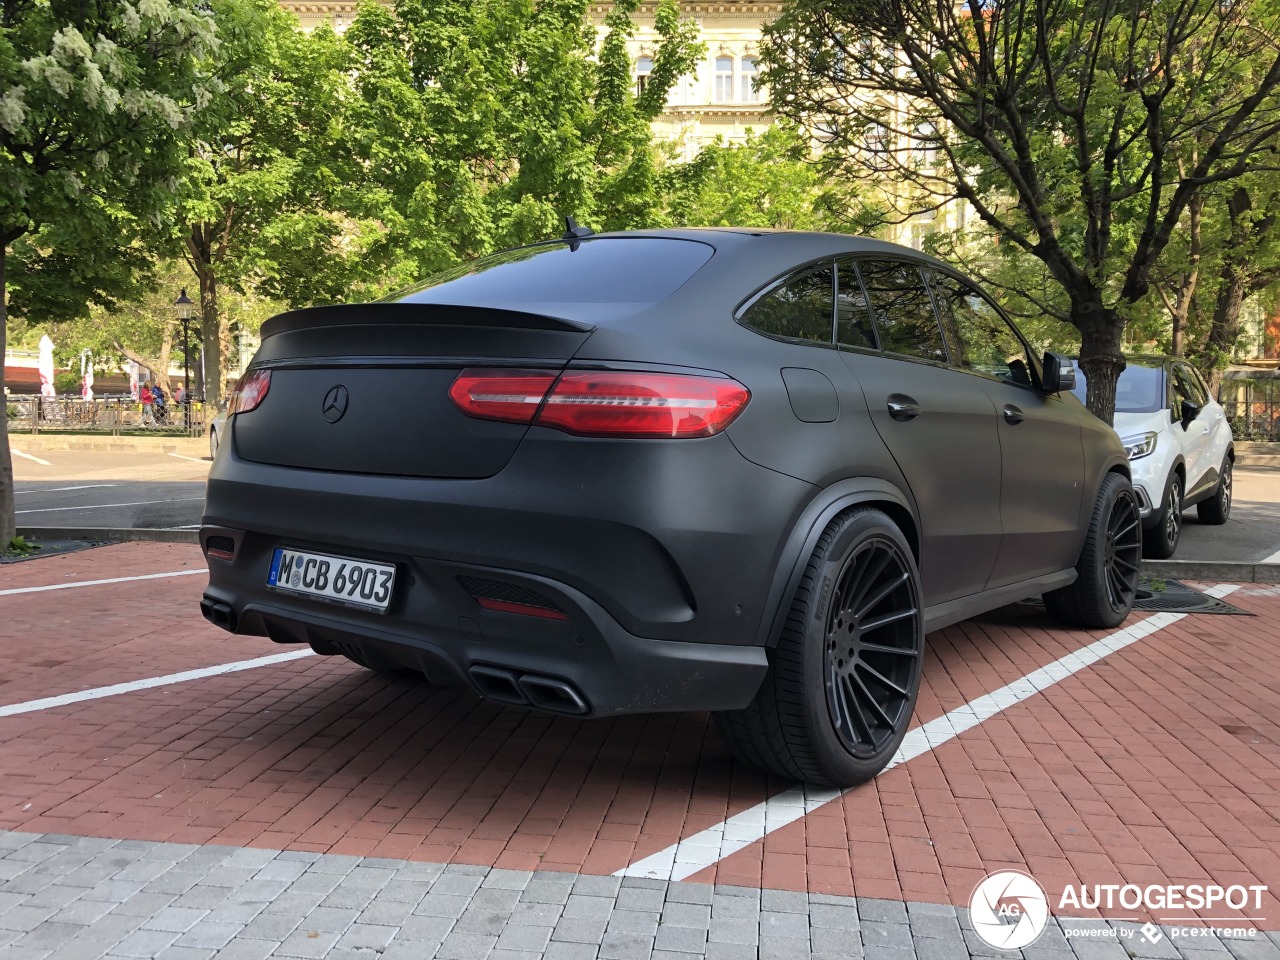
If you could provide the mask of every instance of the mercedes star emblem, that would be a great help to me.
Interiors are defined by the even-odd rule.
[[[348,409],[349,397],[347,388],[342,385],[336,385],[327,392],[324,398],[322,406],[322,413],[328,423],[335,423],[342,419]]]

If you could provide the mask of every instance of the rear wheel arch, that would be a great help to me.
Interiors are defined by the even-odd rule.
[[[787,538],[779,558],[766,600],[765,613],[761,620],[762,635],[757,640],[759,645],[774,647],[805,567],[823,533],[842,514],[857,507],[874,507],[888,516],[901,531],[909,546],[916,564],[920,563],[921,539],[914,505],[905,494],[890,482],[876,478],[854,478],[838,482],[826,488],[804,509]]]

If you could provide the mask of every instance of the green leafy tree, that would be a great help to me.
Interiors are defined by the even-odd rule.
[[[700,51],[694,24],[680,20],[674,0],[660,0],[654,19],[660,39],[648,85],[637,97],[625,46],[638,0],[617,3],[606,19],[602,44],[587,21],[587,0],[400,0],[393,10],[367,1],[344,37],[351,46],[354,95],[349,116],[349,142],[367,176],[362,183],[364,203],[357,213],[385,225],[382,246],[371,246],[371,255],[381,254],[391,275],[404,281],[494,249],[539,240],[562,228],[565,214],[599,229],[659,224],[665,215],[660,166],[649,127],[677,78],[691,70]]]
[[[82,291],[103,290],[92,269],[110,260],[105,251],[121,248],[133,239],[130,222],[159,214],[169,202],[175,176],[179,173],[188,129],[218,83],[201,73],[201,62],[214,45],[213,19],[193,0],[170,0],[164,3],[105,0],[91,4],[29,0],[7,0],[0,9],[0,355],[4,350],[8,327],[7,266],[15,244],[29,235],[38,235],[40,244],[20,250],[23,257],[84,258],[84,266],[67,274]],[[0,548],[14,536],[13,479],[5,419],[0,419]],[[121,284],[126,272],[114,263],[107,286]]]
[[[223,285],[242,291],[249,284],[291,303],[346,297],[360,268],[368,224],[353,223],[342,211],[354,175],[344,141],[347,56],[343,42],[326,26],[306,35],[273,0],[211,0],[221,42],[207,65],[221,80],[221,88],[202,115],[190,152],[179,196],[177,218],[181,252],[198,280],[201,336],[205,349],[203,396],[219,408],[223,405],[230,331],[219,293]]]
[[[964,199],[998,238],[1041,262],[1066,300],[1068,319],[1079,333],[1090,410],[1110,423],[1126,325],[1150,296],[1153,274],[1197,191],[1272,164],[1269,146],[1280,129],[1280,53],[1275,42],[1277,9],[1267,1],[1224,4],[1214,0],[1011,0],[973,0],[955,5],[923,0],[797,0],[768,30],[763,77],[780,112],[812,124],[888,180],[908,186],[934,206],[953,198]]]
[[[783,120],[758,133],[749,130],[743,143],[727,145],[721,141],[703,148],[692,162],[668,168],[666,188],[670,195],[671,217],[677,223],[690,226],[733,226],[868,233],[879,227],[885,213],[846,181],[829,177],[829,161],[813,155],[812,140],[795,125]]]

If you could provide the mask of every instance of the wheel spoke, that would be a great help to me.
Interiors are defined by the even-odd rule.
[[[840,679],[842,691],[842,696],[850,717],[856,717],[856,723],[858,727],[858,738],[869,745],[874,744],[874,738],[871,726],[867,720],[860,703],[847,676]]]
[[[862,651],[867,652],[909,657],[913,658],[918,656],[918,651],[908,648],[903,648],[873,643],[863,642],[861,646]],[[909,612],[914,614],[914,610]]]
[[[891,681],[876,669],[868,664],[864,661],[859,661],[857,665],[879,683],[888,689],[903,697],[907,697],[907,690]]]
[[[1137,565],[1127,562],[1129,561],[1124,560],[1118,556],[1115,557],[1115,562],[1136,573],[1139,569]]]
[[[887,551],[882,551],[878,561],[874,566],[869,562],[862,574],[862,583],[857,593],[850,603],[848,609],[855,610],[860,606],[865,595],[874,585],[890,562],[891,554]]]
[[[876,594],[874,598],[863,605],[855,614],[855,619],[859,620],[877,606],[895,590],[909,579],[909,573],[904,572],[887,584]]]
[[[885,727],[892,729],[895,723],[885,710],[875,698],[862,680],[854,673],[849,678],[857,687],[859,703],[868,707],[875,714]]]
[[[1113,539],[1118,540],[1127,533],[1134,529],[1138,526],[1139,521],[1135,520],[1133,522],[1113,534]]]
[[[861,625],[863,635],[869,634],[873,631],[889,624],[915,615],[916,611],[914,607],[897,612],[881,616],[866,622]],[[864,643],[864,650],[871,646]]]

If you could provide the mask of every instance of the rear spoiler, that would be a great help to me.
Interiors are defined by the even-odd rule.
[[[279,314],[263,322],[260,335],[264,340],[276,334],[325,327],[369,325],[391,325],[489,327],[581,333],[589,333],[595,330],[595,325],[536,313],[498,308],[447,304],[402,302],[342,304],[298,309]]]

